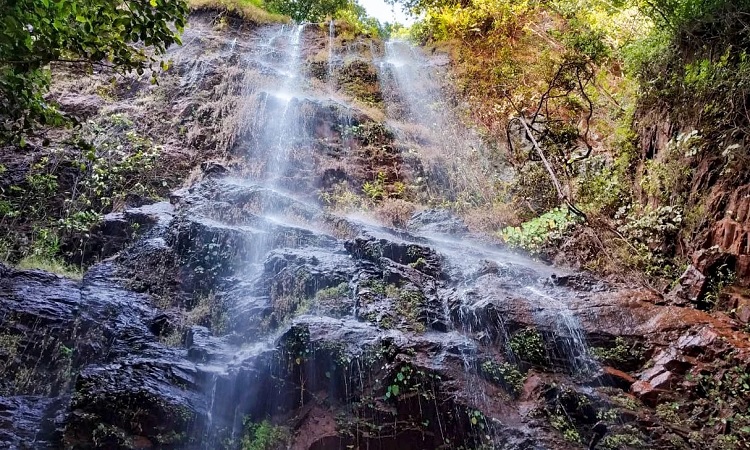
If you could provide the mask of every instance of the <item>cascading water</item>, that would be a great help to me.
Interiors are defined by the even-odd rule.
[[[289,165],[294,161],[304,162],[305,156],[299,153],[300,144],[305,140],[304,120],[302,107],[304,103],[302,78],[300,74],[301,40],[305,24],[290,26],[282,26],[280,30],[267,30],[268,35],[258,49],[253,49],[247,57],[250,68],[257,69],[246,76],[247,92],[254,92],[254,96],[248,95],[241,127],[247,129],[249,136],[242,144],[248,147],[248,154],[257,164],[252,174],[254,179],[278,187],[284,187]]]
[[[471,158],[472,164],[486,167],[479,140],[463,127],[453,115],[453,109],[442,93],[436,64],[430,61],[408,43],[400,41],[388,41],[385,47],[385,55],[380,64],[381,82],[391,89],[391,96],[386,98],[389,114],[393,120],[421,126],[419,139],[402,132],[398,136],[408,144],[417,147],[417,152],[434,165],[427,178],[440,178],[443,170],[457,175],[463,172],[457,164],[465,163],[464,158]],[[485,248],[474,248],[475,252],[467,251],[472,245],[466,242],[450,242],[450,237],[439,236],[428,241],[431,246],[444,254],[450,264],[455,264],[463,274],[474,272],[485,263],[490,262],[510,274],[517,272],[513,267],[534,267],[536,276],[528,279],[528,285],[518,284],[518,288],[524,289],[531,294],[525,298],[531,308],[553,322],[555,334],[561,338],[553,347],[561,354],[571,372],[584,377],[589,375],[598,367],[589,355],[580,325],[564,302],[544,293],[543,279],[535,278],[542,273],[552,274],[549,270],[504,252],[492,252]],[[458,313],[459,329],[468,334],[488,332],[476,327],[477,317],[467,317],[468,311],[477,311],[468,296],[459,287],[459,297],[462,303]],[[461,190],[473,182],[470,178],[458,179],[448,175],[443,182],[438,181],[439,189]],[[465,369],[469,372],[477,371],[475,349],[469,345],[462,350]],[[499,316],[496,325],[501,341],[507,343],[510,334]],[[480,404],[487,403],[482,391],[477,393],[475,400]],[[473,383],[471,379],[467,377],[467,383]],[[444,310],[449,310],[446,303]]]
[[[286,293],[277,294],[265,292],[268,259],[279,247],[304,248],[309,245],[307,232],[320,232],[321,228],[308,220],[301,224],[290,206],[296,203],[306,217],[322,217],[322,212],[315,206],[295,199],[294,186],[280,182],[295,173],[298,180],[310,162],[305,160],[313,140],[303,108],[310,98],[301,75],[301,60],[303,24],[271,32],[259,54],[249,55],[248,67],[261,67],[261,77],[248,78],[254,85],[248,87],[246,93],[254,98],[246,103],[249,138],[238,144],[246,148],[251,160],[266,161],[265,166],[248,180],[224,181],[242,186],[256,182],[267,197],[255,212],[260,222],[243,232],[252,235],[251,249],[241,272],[250,289],[240,288],[241,295],[233,299],[233,328],[240,330],[256,329],[258,325],[241,318],[262,307],[278,295],[287,302]],[[509,335],[504,323],[496,321],[490,325],[496,330],[482,329],[488,325],[467,311],[477,309],[463,289],[476,290],[474,278],[489,263],[497,265],[497,273],[519,274],[531,284],[514,283],[519,289],[525,288],[533,298],[546,298],[547,306],[532,302],[534,308],[554,311],[556,331],[565,333],[571,343],[563,352],[570,356],[571,372],[589,369],[585,344],[573,317],[560,301],[551,301],[543,292],[543,278],[553,272],[549,269],[522,258],[453,236],[428,234],[420,236],[394,235],[386,230],[383,239],[405,245],[428,245],[440,254],[446,265],[457,272],[457,279],[465,279],[466,288],[458,286],[457,295],[460,303],[457,318],[448,304],[448,291],[434,283],[431,290],[441,303],[435,316],[426,318],[427,322],[438,324],[428,331],[432,339],[458,349],[464,372],[465,391],[471,404],[478,408],[487,408],[492,401],[483,389],[475,389],[481,382],[478,368],[480,351],[475,338],[494,334],[497,341],[507,343]],[[410,145],[419,142],[419,151],[433,152],[434,173],[438,173],[445,161],[454,161],[471,152],[478,159],[479,140],[462,128],[450,111],[446,111],[433,66],[413,48],[402,42],[388,42],[385,56],[380,65],[382,89],[394,95],[387,104],[393,119],[419,127],[418,137],[407,132],[397,135]],[[209,389],[211,414],[205,440],[205,449],[215,445],[214,410],[233,415],[233,437],[241,428],[241,413],[233,393],[240,389],[236,379],[246,361],[259,357],[279,335],[261,338],[266,343],[241,359],[230,362],[220,371],[222,376],[212,375]],[[366,296],[368,280],[355,277],[346,280],[352,305],[350,317],[360,322],[371,313],[360,310],[360,295]],[[365,384],[361,360],[355,359],[347,370],[350,375],[343,378],[343,397],[348,398],[356,387],[363,390]],[[336,100],[339,110],[337,120],[345,127],[351,126],[350,107]],[[332,72],[334,26],[332,21],[329,26],[329,83]],[[360,223],[361,230],[373,237],[385,232],[372,224]],[[313,304],[308,307],[317,321],[330,320]],[[306,378],[300,373],[301,392],[295,401],[304,404]],[[460,182],[449,181],[449,189],[461,190]],[[380,318],[375,321],[381,327],[388,326]],[[299,309],[299,303],[284,308]],[[228,351],[237,352],[236,347],[230,346]],[[434,185],[444,187],[443,180]],[[316,250],[307,249],[307,256]],[[304,188],[296,192],[305,195]]]
[[[564,302],[549,294],[543,292],[540,287],[526,286],[525,289],[532,294],[534,299],[541,300],[532,304],[538,305],[536,309],[540,316],[544,316],[554,324],[553,332],[558,341],[555,348],[561,355],[574,375],[584,378],[591,375],[599,366],[589,353],[587,344],[579,322]],[[540,322],[545,317],[539,317]]]
[[[329,89],[333,90],[334,78],[333,80],[334,69],[334,65],[335,51],[334,47],[335,43],[335,20],[331,19],[329,22],[328,50],[327,75],[327,81]]]
[[[404,162],[391,153],[402,149],[424,160],[427,190],[448,189],[457,199],[478,172],[462,171],[459,163],[483,167],[481,141],[458,120],[457,108],[441,93],[441,64],[403,42],[387,42],[378,70],[370,66],[381,45],[371,39],[354,43],[336,53],[334,22],[327,32],[305,25],[275,25],[224,36],[210,23],[199,22],[186,32],[195,46],[173,50],[180,76],[174,83],[188,99],[178,102],[181,117],[216,118],[210,133],[195,133],[197,144],[223,146],[228,161],[218,177],[208,164],[202,179],[172,195],[171,201],[124,214],[146,224],[158,216],[139,241],[117,258],[103,263],[81,282],[84,293],[68,297],[97,299],[84,314],[82,330],[105,326],[90,343],[65,342],[92,354],[102,340],[114,342],[115,351],[81,371],[73,396],[74,433],[103,429],[147,445],[194,450],[235,449],[252,442],[261,424],[294,425],[293,448],[329,450],[343,448],[544,448],[521,418],[523,414],[480,369],[484,361],[513,361],[507,343],[520,328],[537,327],[556,336],[568,371],[586,375],[591,367],[578,319],[567,307],[573,291],[544,284],[556,270],[472,238],[457,218],[446,212],[425,211],[410,219],[407,232],[323,210],[317,196],[343,184],[358,190],[373,172]],[[340,86],[350,83],[352,74],[377,74],[360,83],[360,93],[378,90],[386,99],[387,122],[377,102],[365,106]],[[100,278],[131,275],[140,290],[125,296]],[[111,315],[112,300],[127,299],[123,315]],[[143,291],[169,304],[162,315]],[[324,60],[328,44],[328,74],[310,61]],[[202,54],[198,44],[210,40],[212,49]],[[204,67],[195,73],[193,59],[200,58]],[[128,412],[112,417],[111,406]],[[89,440],[102,442],[99,433]]]
[[[385,96],[388,115],[400,141],[411,151],[417,153],[425,167],[419,181],[424,184],[429,197],[448,198],[454,201],[469,203],[492,200],[487,196],[492,190],[485,181],[492,179],[496,170],[490,165],[486,154],[488,150],[474,131],[460,120],[464,113],[458,103],[445,93],[445,71],[441,68],[449,62],[443,57],[429,59],[406,41],[386,41],[384,55],[378,64],[380,78]]]

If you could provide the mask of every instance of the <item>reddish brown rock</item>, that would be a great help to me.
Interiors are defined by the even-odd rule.
[[[545,383],[543,379],[537,374],[531,373],[525,380],[520,398],[522,401],[526,401],[538,398],[539,394]]]
[[[722,248],[718,245],[713,245],[711,240],[708,242],[709,247],[694,253],[692,257],[692,264],[700,273],[707,273],[708,270],[715,266],[719,261],[725,257],[725,254]]]
[[[668,390],[672,387],[675,380],[674,374],[670,371],[665,371],[650,380],[649,383],[653,389],[662,390]]]
[[[647,380],[645,374],[641,378],[641,380],[635,381],[630,388],[630,392],[638,397],[645,403],[652,405],[656,403],[661,394],[670,390],[674,385],[677,380],[675,374],[668,370],[662,370],[657,373],[650,372]]]
[[[705,354],[710,346],[714,344],[719,337],[719,334],[714,330],[708,327],[703,327],[697,334],[689,335],[684,335],[677,341],[677,347],[686,353],[692,355]]]
[[[633,383],[637,381],[635,378],[627,373],[609,366],[602,367],[602,373],[597,377],[596,382],[597,382],[604,386],[611,386],[616,387],[624,391],[628,391]]]
[[[630,392],[642,401],[647,404],[654,404],[658,398],[659,393],[649,382],[640,380],[633,383],[630,389]]]
[[[676,287],[669,293],[668,298],[672,304],[679,305],[683,305],[697,302],[705,288],[706,278],[699,270],[692,265],[690,265],[679,279]]]
[[[734,310],[734,314],[737,319],[743,323],[747,323],[750,322],[750,295],[743,290],[733,289],[726,293],[726,302],[729,309]]]

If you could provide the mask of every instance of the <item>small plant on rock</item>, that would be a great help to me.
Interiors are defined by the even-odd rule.
[[[386,195],[386,174],[382,171],[377,174],[375,181],[369,182],[365,182],[362,188],[364,192],[367,196],[371,202],[375,203],[384,199]]]
[[[536,330],[532,328],[527,328],[514,334],[509,341],[508,345],[513,354],[522,361],[532,364],[541,366],[546,365],[548,361],[545,344],[542,335]]]
[[[253,422],[247,418],[243,421],[244,429],[244,434],[240,445],[241,450],[274,450],[286,448],[291,436],[289,429],[285,427],[271,424],[269,421],[265,420],[259,423]]]
[[[512,394],[516,395],[520,393],[523,387],[526,377],[519,369],[516,365],[507,362],[501,363],[496,363],[495,361],[488,359],[481,364],[480,369],[483,375],[493,382],[501,385]]]

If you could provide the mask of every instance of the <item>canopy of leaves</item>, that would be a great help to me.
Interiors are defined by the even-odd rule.
[[[49,84],[48,67],[50,63],[80,64],[90,69],[96,66],[108,66],[120,72],[137,71],[141,73],[155,61],[148,53],[150,47],[158,54],[174,43],[179,43],[178,33],[186,23],[187,2],[179,0],[0,0],[0,142],[29,131],[41,124],[62,123],[61,117],[42,97]]]
[[[267,0],[266,5],[270,12],[286,15],[290,17],[297,22],[321,22],[328,16],[333,16],[340,10],[347,8],[350,3],[346,0]]]

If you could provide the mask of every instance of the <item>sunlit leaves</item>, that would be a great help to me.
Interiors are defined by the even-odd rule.
[[[49,83],[48,65],[54,61],[84,65],[91,69],[97,66],[106,66],[123,73],[134,71],[141,73],[155,62],[144,47],[151,47],[157,54],[162,53],[171,45],[180,43],[174,29],[183,30],[187,13],[187,3],[183,0],[127,0],[123,2],[111,0],[20,0],[12,2],[0,0],[0,142],[12,137],[18,139],[23,131],[28,131],[41,124],[59,124],[61,116],[41,98]]]
[[[270,11],[279,14],[287,15],[297,22],[319,22],[325,19],[326,17],[335,15],[337,11],[344,9],[348,6],[348,0],[267,0],[266,5]]]

